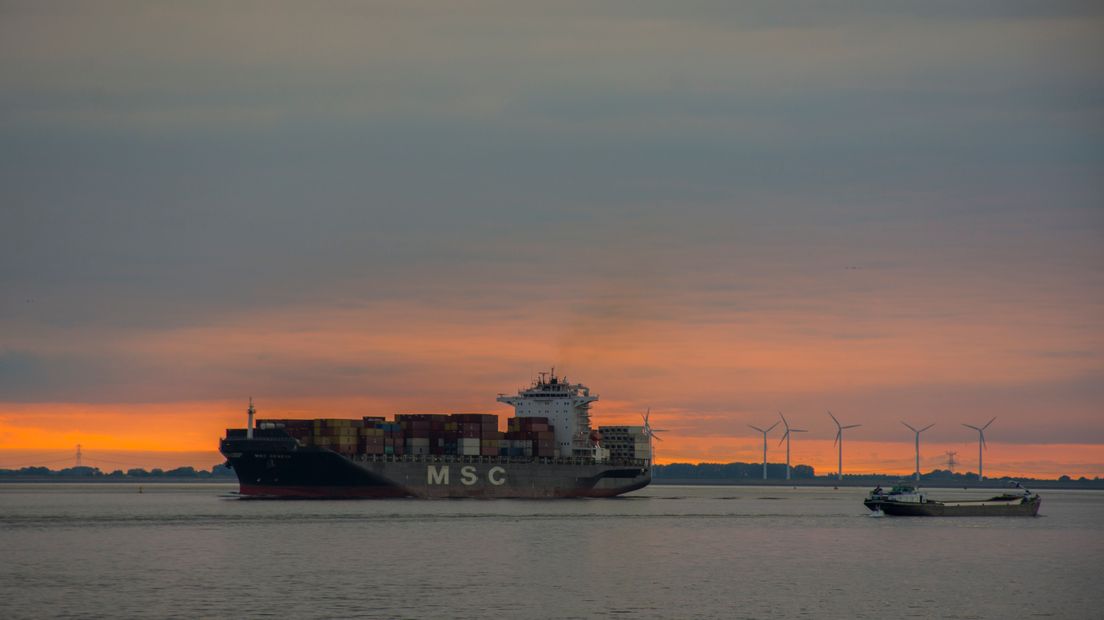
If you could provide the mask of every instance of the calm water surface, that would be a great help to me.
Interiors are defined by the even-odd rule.
[[[0,617],[385,617],[858,618],[1101,618],[1104,607],[1104,492],[1045,491],[1039,518],[871,518],[861,503],[865,489],[656,486],[613,500],[394,500],[278,502],[234,500],[235,485],[144,485],[141,495],[136,485],[0,485]],[[931,490],[934,497],[954,496],[962,491]]]

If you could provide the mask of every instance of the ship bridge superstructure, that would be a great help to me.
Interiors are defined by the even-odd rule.
[[[596,448],[591,436],[590,405],[600,397],[591,394],[589,388],[581,384],[572,384],[564,377],[557,377],[554,367],[550,372],[540,372],[530,387],[520,389],[516,395],[499,394],[496,400],[513,406],[515,417],[545,417],[553,427],[558,455],[562,457],[594,457]]]

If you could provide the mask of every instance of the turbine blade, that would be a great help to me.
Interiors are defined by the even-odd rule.
[[[768,432],[778,425],[780,423],[776,421],[776,422],[766,429],[767,431]]]
[[[783,422],[788,429],[788,423],[785,418],[783,414],[780,411],[779,414]]]
[[[833,443],[834,447],[837,444],[841,437],[842,431],[838,430]]]
[[[931,424],[930,424],[919,431],[917,432],[923,432],[929,429],[935,425],[935,423]]]
[[[901,423],[914,432],[918,432],[916,429],[907,423],[903,421]]]
[[[761,433],[765,433],[768,432],[753,425],[748,424],[747,426],[748,426]]]
[[[843,426],[840,428],[845,429],[854,428],[862,426],[861,424],[852,424],[854,425],[849,425]]]
[[[838,426],[839,426],[839,422],[838,421],[830,411],[827,411],[828,414],[836,424]]]
[[[805,429],[791,429],[791,432],[809,432]]]
[[[996,418],[996,416],[995,416],[981,428],[983,430],[989,426]]]
[[[781,438],[779,442],[779,446],[780,445],[786,440],[790,433],[790,432],[789,428],[787,430]]]
[[[982,429],[972,425],[966,424],[961,424],[965,427],[967,427],[980,432]]]

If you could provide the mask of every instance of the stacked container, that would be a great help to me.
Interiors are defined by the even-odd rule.
[[[311,438],[313,445],[330,449],[347,456],[355,455],[359,448],[358,441],[363,431],[364,425],[363,420],[339,419],[314,419]]]
[[[456,414],[397,414],[393,423],[380,416],[366,416],[359,420],[345,419],[269,419],[256,421],[258,428],[281,428],[303,445],[330,449],[345,455],[449,455],[470,456],[557,457],[553,428],[544,417],[510,418],[507,433],[498,430],[498,415],[460,413]]]
[[[361,429],[361,433],[358,444],[359,453],[370,455],[381,455],[385,453],[384,448],[384,429],[373,426],[366,426]]]
[[[263,429],[270,428],[279,428],[285,430],[286,433],[303,444],[308,444],[313,433],[313,420],[285,419],[266,419],[256,421],[257,428]]]
[[[514,442],[508,448],[521,451],[520,456],[553,457],[557,455],[554,431],[552,426],[548,424],[548,419],[544,417],[514,417],[509,420],[506,439]]]
[[[454,420],[448,414],[399,414],[394,417],[402,429],[406,453],[417,455],[439,455],[456,453],[457,428]]]
[[[611,458],[616,461],[648,460],[652,458],[650,441],[642,426],[603,426],[598,428],[601,439],[602,447],[608,450]]]
[[[404,437],[402,426],[397,422],[388,422],[382,417],[367,416],[363,418],[366,429],[370,428],[379,431],[382,438],[382,451],[374,454],[397,455],[405,454]]]

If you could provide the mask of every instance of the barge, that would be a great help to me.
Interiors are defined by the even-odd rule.
[[[880,488],[873,490],[863,504],[872,511],[892,516],[1037,516],[1041,503],[1040,495],[1023,488],[1021,493],[1004,493],[984,499],[956,500],[943,501],[931,499],[917,487],[911,484],[903,483],[894,486],[889,492],[882,492]]]

